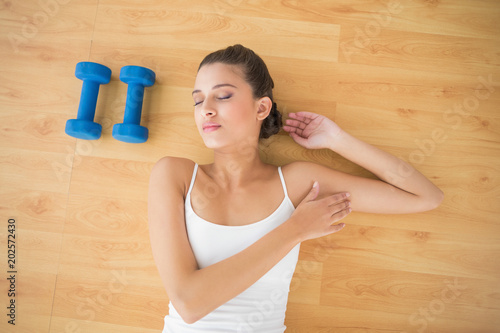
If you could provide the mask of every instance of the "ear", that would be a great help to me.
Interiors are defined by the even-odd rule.
[[[272,104],[273,104],[270,98],[268,97],[262,97],[257,101],[258,105],[257,116],[257,120],[264,120],[269,114],[272,108]]]

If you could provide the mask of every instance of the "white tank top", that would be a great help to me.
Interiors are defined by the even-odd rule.
[[[286,327],[284,322],[290,282],[298,260],[300,244],[298,244],[279,262],[255,283],[246,290],[195,323],[186,325],[170,302],[169,307],[169,315],[165,316],[163,333],[193,333],[203,332],[224,333],[228,332],[237,333],[257,332],[262,333],[283,333]],[[194,254],[200,269],[221,261],[243,250],[288,219],[295,209],[288,195],[285,183],[280,166],[278,169],[284,193],[284,198],[280,205],[271,215],[260,221],[251,224],[239,226],[227,226],[212,223],[201,218],[193,211],[191,203],[191,193],[196,177],[198,166],[196,163],[185,203],[185,218],[188,237]]]

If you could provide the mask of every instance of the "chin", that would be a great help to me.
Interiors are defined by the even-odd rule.
[[[231,150],[236,149],[240,151],[244,151],[248,146],[254,146],[258,141],[258,134],[254,134],[256,135],[246,133],[242,135],[236,135],[228,133],[224,133],[224,135],[220,135],[223,133],[200,133],[201,136],[206,147],[210,149],[221,149],[230,148]]]
[[[219,140],[217,140],[214,138],[203,138],[204,143],[207,148],[212,149],[216,149],[225,147],[228,144],[225,144]]]

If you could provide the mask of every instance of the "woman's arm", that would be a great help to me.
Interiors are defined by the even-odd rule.
[[[164,158],[155,165],[151,173],[148,203],[149,229],[153,255],[161,278],[170,300],[185,322],[190,323],[195,322],[242,292],[253,284],[276,264],[297,244],[307,239],[324,236],[340,230],[344,224],[331,225],[350,213],[348,197],[343,193],[316,200],[319,190],[318,186],[313,187],[310,192],[297,208],[290,219],[241,252],[227,259],[205,268],[199,270],[187,236],[184,217],[184,200],[194,163],[184,159]]]
[[[331,169],[310,163],[301,163],[299,167],[315,177],[320,183],[326,192],[348,191],[351,195],[351,205],[353,210],[376,213],[411,213],[424,211],[436,208],[442,202],[443,192],[412,166],[390,154],[366,143],[352,136],[344,131],[329,119],[323,116],[308,112],[290,113],[284,128],[298,144],[311,149],[328,148],[376,175],[380,180],[368,179],[345,174]]]

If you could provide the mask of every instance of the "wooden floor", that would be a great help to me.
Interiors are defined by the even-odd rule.
[[[286,333],[433,332],[445,333],[500,332],[500,2],[496,0],[350,0],[297,1],[251,0],[176,1],[144,0],[1,0],[0,5],[0,170],[1,254],[0,332],[107,332],[161,332],[168,301],[152,258],[148,236],[146,203],[148,179],[153,164],[164,155],[182,156],[205,164],[213,158],[200,139],[194,124],[191,94],[199,61],[209,52],[238,42],[253,49],[266,60],[276,84],[275,97],[283,113],[306,110],[328,115],[349,132],[414,164],[446,193],[439,209],[423,214],[396,216],[352,214],[344,221],[349,225],[340,233],[303,244],[288,303]],[[103,125],[102,137],[97,141],[77,140],[64,134],[65,121],[76,116],[82,83],[73,75],[78,61],[95,61],[113,69],[111,82],[101,88],[95,120]],[[112,124],[122,122],[127,86],[118,80],[121,66],[142,65],[156,71],[157,83],[146,91],[142,122],[151,131],[148,143],[132,145],[111,138]],[[369,173],[328,151],[305,151],[282,133],[262,144],[262,153],[266,161],[279,165],[296,160],[310,160],[361,176]],[[9,219],[15,227],[16,263],[8,268]],[[15,297],[8,296],[10,271],[15,271]],[[15,300],[15,326],[8,323],[10,300]]]

